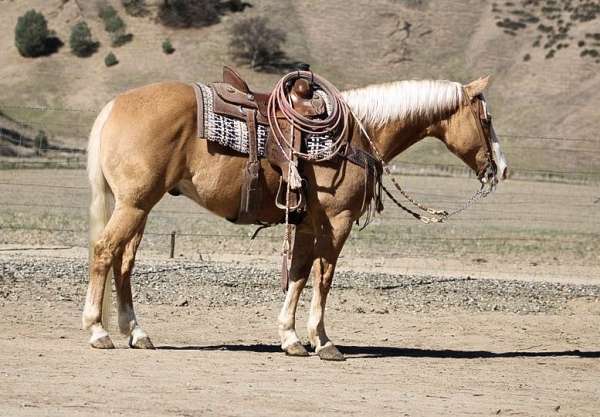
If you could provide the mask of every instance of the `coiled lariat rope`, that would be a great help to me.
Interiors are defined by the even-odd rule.
[[[309,71],[296,71],[286,75],[277,82],[268,102],[267,113],[270,126],[271,126],[276,144],[291,165],[290,187],[295,190],[301,188],[301,181],[294,157],[314,162],[329,160],[336,156],[342,149],[345,144],[344,140],[348,129],[348,119],[349,109],[336,87],[328,81]],[[330,107],[327,112],[327,116],[323,118],[309,118],[296,111],[293,107],[287,86],[290,80],[304,79],[311,82],[317,90],[321,90],[328,98]],[[294,150],[293,134],[286,135],[282,130],[277,121],[278,116],[283,118],[296,129],[306,134],[332,137],[332,144],[323,148],[315,154],[311,154]]]

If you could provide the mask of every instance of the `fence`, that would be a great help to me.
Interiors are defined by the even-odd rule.
[[[92,122],[100,109],[80,108],[71,108],[0,102],[0,110],[13,116],[0,113],[4,118],[0,120],[6,126],[0,127],[0,154],[5,156],[0,162],[0,169],[31,168],[47,168],[51,167],[80,169],[85,166],[84,149]],[[503,140],[503,148],[511,164],[511,171],[514,178],[583,183],[600,181],[600,141],[590,138],[517,134],[513,132],[505,131],[498,134]],[[410,155],[398,157],[394,170],[399,174],[465,176],[472,175],[471,171],[460,164],[446,160],[442,163],[415,160]],[[60,135],[50,138],[50,144],[44,149],[36,149],[34,138],[38,130],[61,131]],[[28,156],[40,150],[42,154],[49,150],[52,157],[34,161]],[[67,141],[69,145],[57,145],[54,141]],[[534,159],[537,166],[531,166]]]
[[[453,257],[486,263],[489,258],[513,260],[526,263],[553,262],[553,258],[566,259],[574,265],[586,266],[598,261],[600,250],[600,189],[600,161],[599,142],[588,138],[521,135],[504,132],[499,134],[509,159],[531,152],[545,155],[549,160],[572,159],[580,162],[573,172],[558,165],[538,169],[522,165],[512,166],[514,180],[500,187],[499,193],[446,224],[429,226],[422,225],[387,203],[385,212],[363,232],[352,231],[342,255],[370,260],[382,258],[413,257],[422,260]],[[88,192],[84,174],[77,171],[0,171],[0,243],[86,247]],[[184,199],[169,197],[151,212],[141,251],[165,257],[199,257],[227,255],[267,256],[280,254],[283,232],[279,229],[262,231],[254,241],[249,240],[255,228],[230,225]],[[12,119],[8,128],[19,133],[0,145],[0,152],[17,146],[32,150],[31,138],[41,127],[79,130],[66,145],[53,145],[50,158],[32,158],[22,154],[0,159],[0,168],[83,168],[85,164],[83,150],[72,145],[77,142],[81,148],[97,110],[5,105],[0,104],[0,109],[87,115],[86,122],[19,122]],[[406,158],[396,163],[392,171],[402,177],[417,198],[431,205],[447,208],[458,205],[468,197],[473,182],[459,178],[470,176],[470,171],[458,163],[436,163]],[[544,183],[530,182],[531,179],[548,181]],[[451,177],[431,179],[431,175]]]

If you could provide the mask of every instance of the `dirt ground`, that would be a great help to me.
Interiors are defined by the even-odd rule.
[[[20,305],[7,303],[0,308],[3,319],[0,325],[0,378],[3,388],[0,397],[0,414],[4,416],[88,416],[111,415],[168,416],[199,416],[364,415],[370,412],[380,416],[419,415],[549,415],[592,416],[600,414],[600,352],[598,348],[598,314],[523,316],[511,314],[447,314],[441,311],[430,314],[393,313],[384,317],[373,313],[331,314],[330,326],[348,360],[343,363],[322,362],[317,357],[291,358],[279,351],[274,324],[278,305],[271,304],[262,309],[239,307],[193,309],[159,306],[143,306],[139,311],[158,348],[155,352],[126,349],[123,339],[115,351],[94,351],[85,342],[87,334],[77,329],[80,304],[72,302]]]
[[[30,252],[26,255],[2,252],[0,319],[0,416],[98,416],[102,415],[187,416],[375,415],[380,416],[483,415],[594,416],[600,414],[600,290],[596,285],[544,287],[541,283],[526,283],[539,297],[525,294],[520,282],[500,280],[490,289],[488,280],[468,280],[468,287],[456,281],[454,295],[457,300],[484,299],[495,291],[504,300],[514,293],[514,303],[526,305],[528,296],[537,302],[539,313],[528,311],[510,312],[512,305],[501,304],[490,309],[469,302],[447,303],[447,278],[422,280],[418,277],[386,277],[410,283],[402,289],[386,281],[382,287],[366,288],[361,276],[343,273],[329,303],[327,329],[348,360],[342,363],[323,362],[315,354],[307,358],[290,358],[280,351],[277,338],[276,319],[282,296],[277,288],[276,270],[266,271],[274,277],[269,283],[261,277],[236,286],[235,279],[246,280],[240,273],[221,282],[220,266],[209,261],[195,277],[197,288],[186,293],[187,275],[173,272],[162,263],[147,261],[140,265],[135,291],[138,316],[157,347],[157,351],[128,350],[125,339],[112,330],[116,351],[96,351],[87,346],[88,333],[79,329],[85,285],[84,273],[85,259],[50,260]],[[303,338],[309,294],[305,294],[299,309],[298,333]],[[161,295],[151,299],[144,287],[163,287]]]
[[[277,282],[281,229],[268,230],[255,241],[248,241],[253,228],[232,226],[183,199],[167,197],[152,212],[133,279],[137,315],[158,349],[154,351],[132,351],[114,328],[111,333],[118,350],[97,352],[87,346],[88,333],[80,329],[80,317],[87,283],[86,210],[88,195],[84,172],[76,170],[0,171],[0,416],[270,416],[293,415],[454,416],[459,415],[600,416],[600,229],[596,184],[583,185],[513,181],[504,184],[497,193],[445,225],[423,226],[390,207],[363,232],[354,232],[344,249],[327,308],[327,331],[348,360],[341,363],[323,362],[313,354],[307,358],[288,358],[279,348],[276,319],[283,298]],[[448,208],[459,205],[473,190],[472,180],[457,178],[402,177],[404,185],[427,203]],[[300,302],[298,324],[300,338],[306,340],[305,321],[311,293],[308,288]],[[170,231],[177,231],[176,259],[168,259]]]

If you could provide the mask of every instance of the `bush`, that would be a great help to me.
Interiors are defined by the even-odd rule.
[[[43,55],[47,53],[48,41],[50,37],[50,33],[48,29],[47,22],[43,14],[32,9],[25,13],[23,16],[19,17],[15,29],[15,44],[21,55],[25,57],[35,57]]]
[[[120,0],[127,14],[136,17],[142,17],[148,15],[149,13],[144,0]]]
[[[174,51],[175,53],[175,49],[172,45],[169,39],[166,39],[162,44],[162,49],[164,53],[168,55],[173,53]]]
[[[45,132],[40,130],[34,140],[34,145],[35,151],[37,155],[41,155],[45,153],[48,149],[49,144],[47,136]]]
[[[125,22],[122,20],[120,16],[116,15],[113,16],[104,21],[105,25],[105,30],[110,33],[116,33],[114,32],[124,31],[126,28]]]
[[[164,0],[159,10],[158,17],[160,22],[166,26],[184,28],[207,26],[218,22],[219,18],[220,0]]]
[[[80,57],[86,57],[92,55],[97,50],[99,43],[93,40],[90,29],[86,22],[83,21],[78,23],[72,28],[69,43],[73,54]]]
[[[230,11],[235,12],[242,12],[246,9],[245,8],[249,6],[249,3],[247,3],[242,0],[230,0],[226,3],[228,3],[228,7]]]
[[[107,54],[104,60],[106,66],[109,67],[113,66],[118,64],[119,62],[116,56],[113,52],[109,52],[111,53]]]
[[[126,33],[126,25],[113,6],[108,5],[101,8],[99,14],[104,23],[105,29],[110,35],[111,39],[111,45],[117,47],[122,45],[132,40],[133,36],[134,35]]]
[[[116,16],[118,16],[118,14],[115,8],[109,5],[105,5],[100,7],[98,16],[105,22],[106,25],[106,21]]]
[[[284,31],[269,27],[268,19],[263,17],[250,17],[242,20],[234,24],[229,30],[230,34],[229,47],[232,55],[234,59],[240,62],[248,64],[254,69],[263,69],[270,67],[277,66],[285,56],[281,48],[286,38]]]

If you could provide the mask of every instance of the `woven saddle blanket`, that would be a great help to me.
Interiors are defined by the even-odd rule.
[[[198,82],[195,86],[196,97],[198,106],[198,126],[197,137],[211,141],[243,154],[248,154],[248,127],[245,121],[217,114],[213,110],[213,91],[211,87]],[[331,135],[305,135],[303,147],[308,154],[323,156],[323,150],[331,147],[333,140]],[[267,139],[270,129],[268,125],[257,124],[258,156],[264,159]],[[323,95],[328,112],[330,110],[330,104],[325,93],[319,90],[315,93]]]

